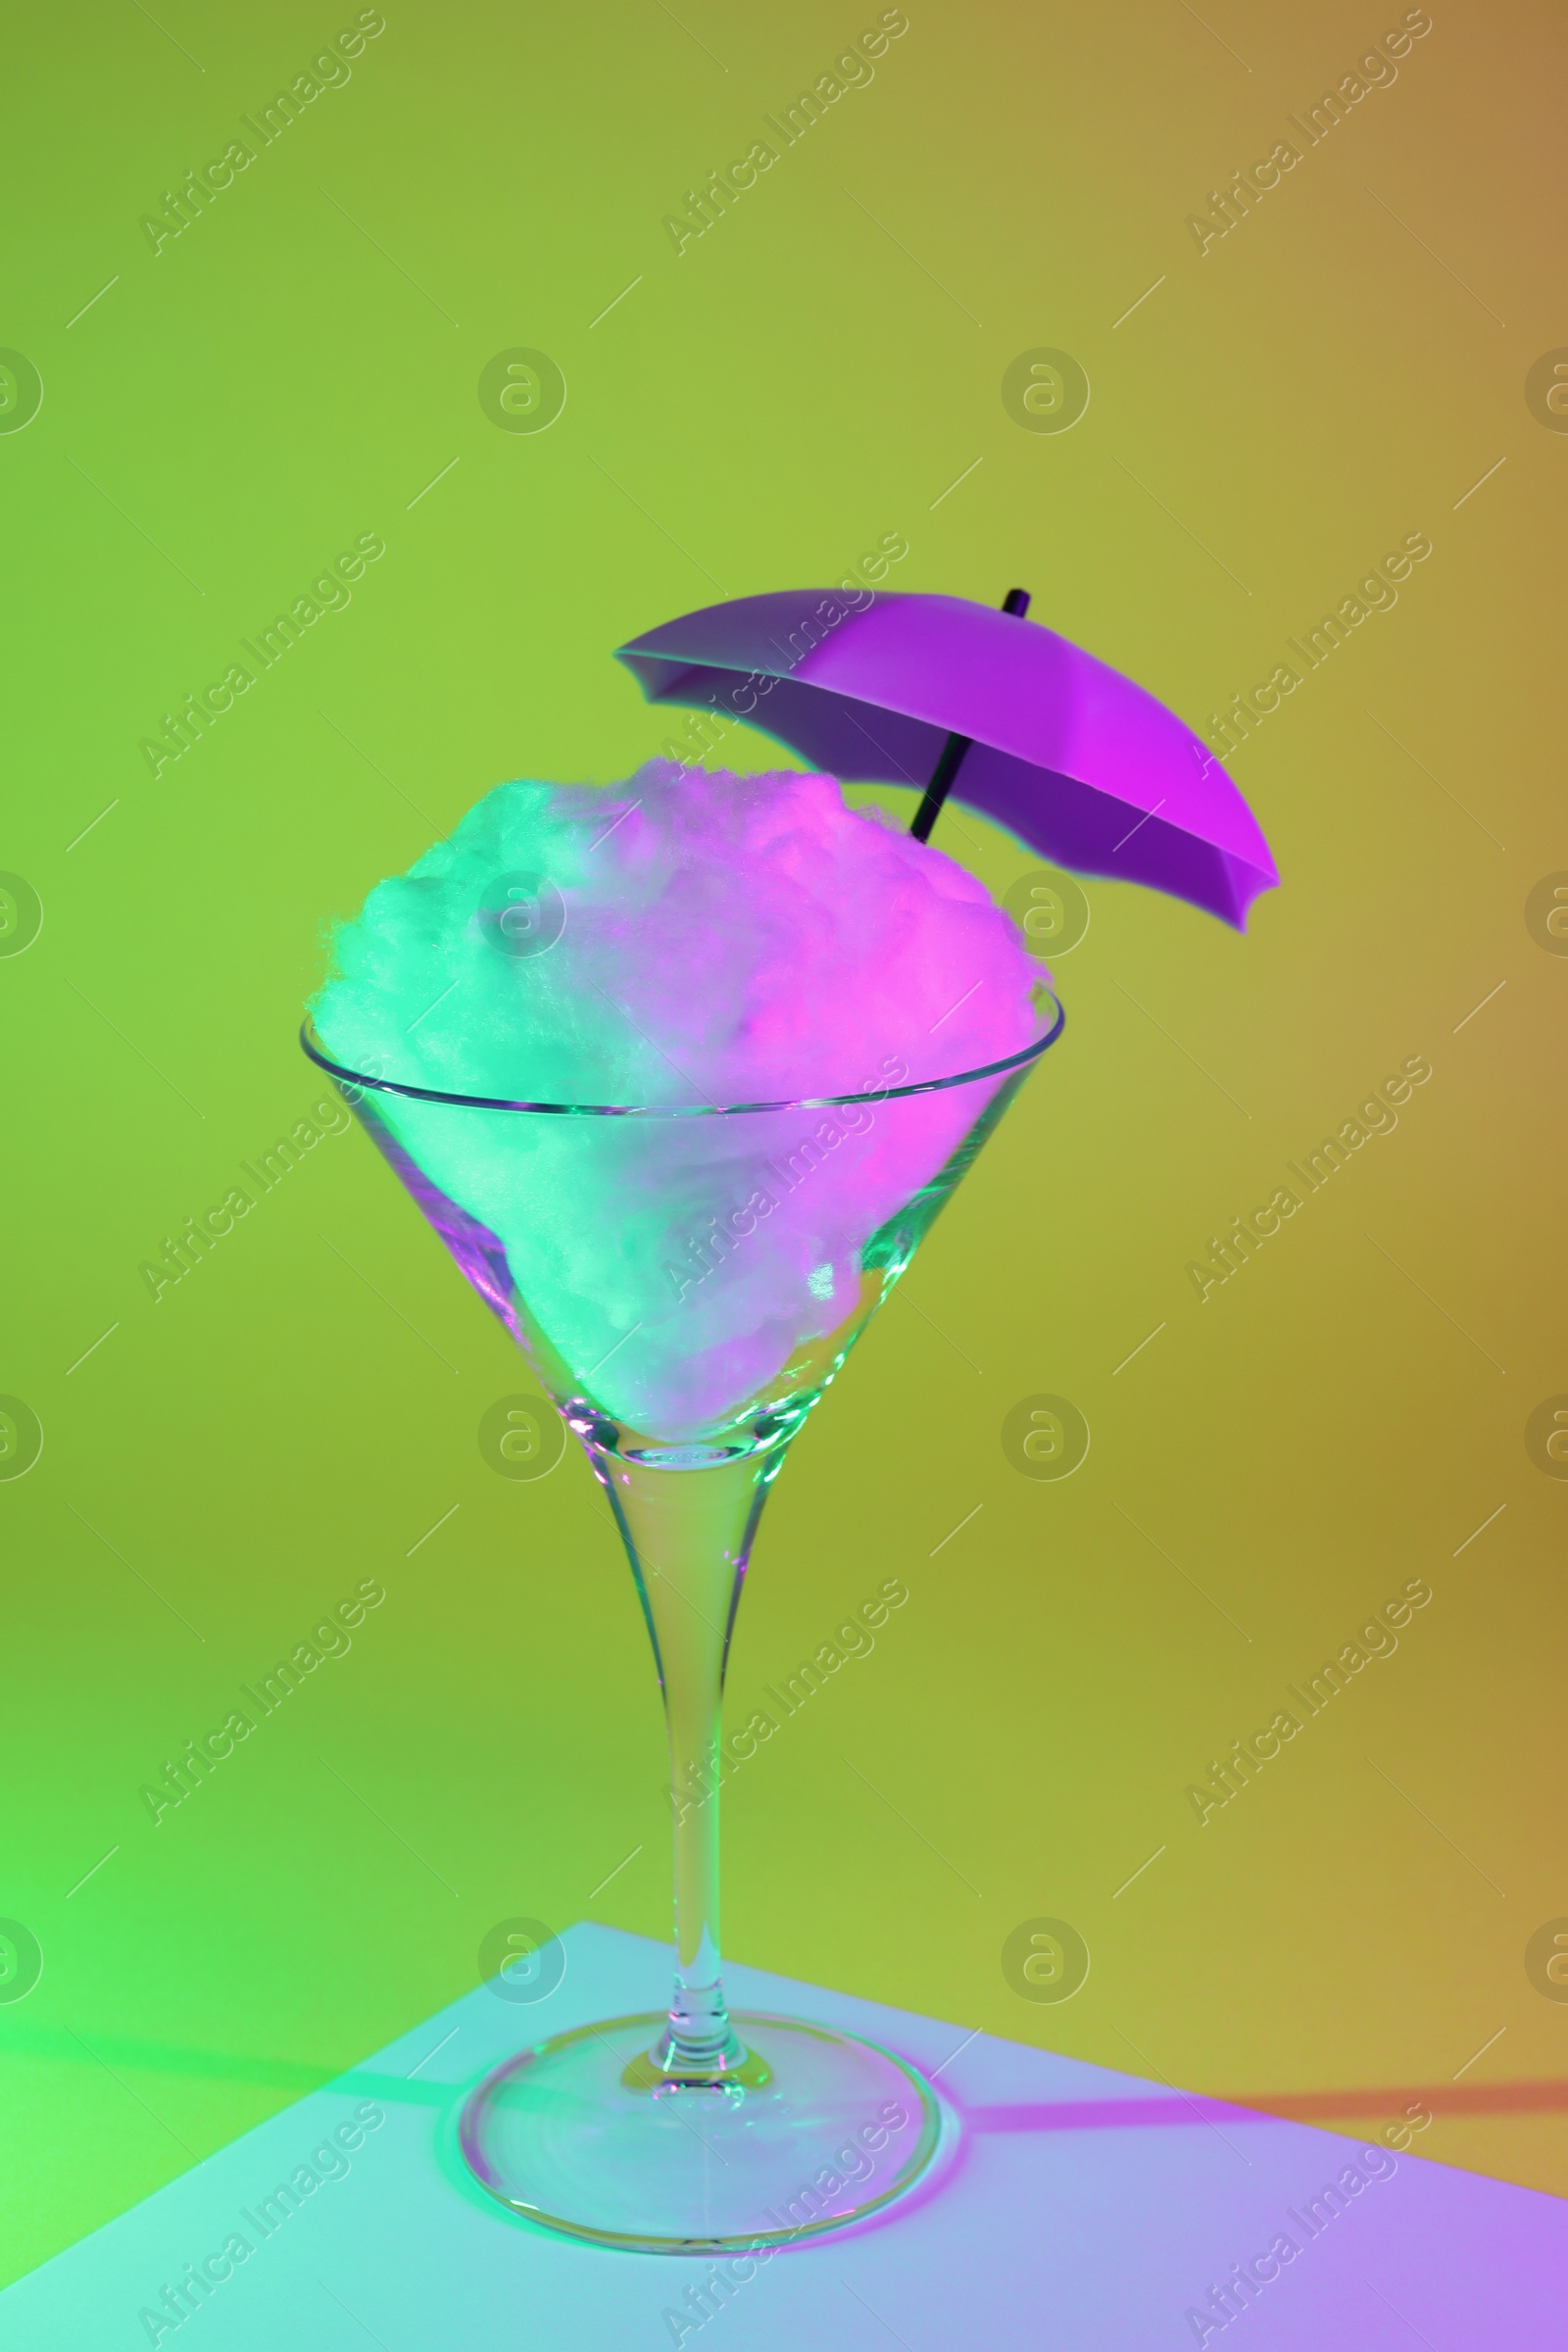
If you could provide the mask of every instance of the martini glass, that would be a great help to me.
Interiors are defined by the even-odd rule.
[[[469,2097],[459,2129],[464,2155],[479,2182],[514,2213],[601,2245],[672,2253],[758,2251],[857,2221],[907,2190],[933,2159],[941,2127],[935,2095],[906,2063],[863,2039],[800,2020],[727,2010],[720,1970],[718,1838],[721,1694],[731,1635],[759,1517],[791,1443],[1063,1021],[1062,1009],[1042,986],[1035,994],[1035,1033],[1025,1048],[977,1068],[922,1075],[856,1094],[728,1105],[556,1103],[439,1092],[336,1061],[307,1023],[303,1048],[333,1081],[478,1294],[506,1325],[587,1456],[622,1536],[653,1646],[666,1712],[674,1823],[675,1983],[668,2012],[605,2020],[553,2037],[504,2062]],[[628,1327],[597,1361],[578,1361],[615,1327],[614,1271],[637,1201],[694,1185],[704,1201],[750,1200],[753,1214],[714,1220],[671,1275],[660,1328]],[[757,1250],[778,1247],[786,1228],[803,1265],[821,1252],[801,1292],[794,1346],[787,1330],[760,1386],[757,1351],[725,1343],[723,1312],[745,1307]],[[515,1160],[519,1195],[512,1250],[435,1179],[462,1165],[478,1121]],[[841,1207],[850,1187],[871,1196],[897,1186],[887,1212],[845,1252]],[[628,1217],[577,1235],[559,1203],[606,1197],[623,1186]],[[529,1187],[556,1195],[543,1255],[528,1238]],[[597,1264],[608,1321],[582,1316]],[[758,1225],[762,1201],[776,1196],[777,1220]]]

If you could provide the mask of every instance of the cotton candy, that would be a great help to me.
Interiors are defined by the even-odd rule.
[[[497,787],[405,875],[382,882],[332,940],[334,973],[312,1005],[318,1034],[337,1061],[408,1084],[506,1101],[653,1106],[819,1100],[965,1071],[1022,1050],[1038,1032],[1035,965],[1009,918],[960,866],[872,810],[853,811],[827,775],[708,773],[656,761],[613,789],[516,781]],[[429,1105],[381,1091],[373,1109],[431,1183],[495,1236],[529,1317],[583,1396],[631,1429],[675,1444],[710,1437],[764,1400],[802,1346],[836,1330],[859,1299],[864,1247],[941,1168],[996,1091],[990,1081],[934,1094],[823,1109],[672,1118],[562,1117]]]

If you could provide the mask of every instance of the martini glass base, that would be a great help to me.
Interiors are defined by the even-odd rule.
[[[680,2254],[749,2251],[821,2233],[860,2219],[904,2193],[925,2172],[937,2148],[941,2122],[935,2096],[910,2068],[869,2042],[799,2020],[747,2012],[733,2018],[746,2059],[714,2082],[681,2082],[662,2078],[646,2060],[668,2021],[654,2012],[580,2028],[520,2054],[494,2071],[468,2099],[460,2124],[463,2154],[479,2183],[508,2208],[549,2228],[603,2245]]]

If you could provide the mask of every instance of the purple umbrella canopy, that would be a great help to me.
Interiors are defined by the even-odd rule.
[[[1250,900],[1279,879],[1260,827],[1214,754],[1172,711],[1132,681],[1039,623],[952,596],[898,593],[857,601],[853,592],[808,589],[738,599],[685,614],[622,646],[616,656],[640,678],[648,698],[747,719],[810,763],[842,779],[925,786],[946,750],[949,768],[966,740],[950,792],[1052,861],[1076,871],[1142,883],[1181,898],[1243,929]]]

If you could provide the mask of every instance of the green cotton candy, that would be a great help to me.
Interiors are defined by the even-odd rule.
[[[1032,994],[1040,975],[1011,921],[963,868],[872,810],[852,811],[829,776],[711,774],[656,761],[612,789],[515,781],[497,787],[405,875],[382,882],[332,940],[335,970],[311,1008],[332,1058],[376,1077],[492,1100],[652,1106],[815,1100],[966,1070],[1020,1051],[1036,1032]],[[516,1290],[584,1393],[631,1427],[678,1441],[718,1425],[761,1395],[801,1343],[835,1330],[857,1300],[863,1245],[941,1166],[982,1109],[989,1086],[825,1110],[684,1118],[573,1118],[434,1105],[377,1092],[374,1110],[433,1185],[498,1238]]]

